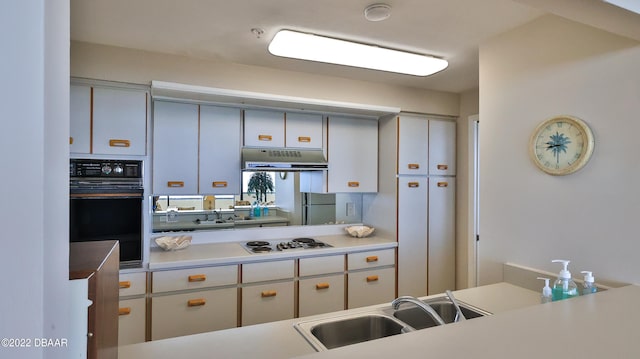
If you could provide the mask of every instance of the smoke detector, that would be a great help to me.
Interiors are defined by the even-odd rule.
[[[379,3],[381,4],[374,4],[367,6],[364,10],[364,14],[365,18],[369,21],[376,22],[385,20],[391,16],[391,6],[387,4]]]

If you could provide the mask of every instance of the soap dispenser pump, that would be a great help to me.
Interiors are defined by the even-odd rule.
[[[575,282],[571,279],[571,274],[568,269],[569,260],[552,260],[553,263],[563,263],[563,268],[560,272],[558,278],[554,283],[552,291],[552,300],[555,301],[575,297],[579,295],[578,288]]]
[[[582,295],[592,294],[597,292],[597,288],[594,283],[595,280],[591,271],[581,271],[582,274],[584,274],[584,279],[582,291]]]
[[[541,301],[542,304],[547,303],[552,301],[552,291],[549,285],[550,278],[538,277],[536,278],[545,281],[545,285],[542,290]]]

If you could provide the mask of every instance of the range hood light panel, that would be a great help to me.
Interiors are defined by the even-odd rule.
[[[281,30],[275,35],[268,48],[270,53],[277,56],[306,60],[342,65],[350,66],[417,76],[427,76],[443,70],[448,66],[448,61],[430,56],[406,52],[332,38],[311,34],[297,32],[289,30]]]

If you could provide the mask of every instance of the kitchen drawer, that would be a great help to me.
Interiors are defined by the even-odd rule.
[[[344,255],[336,255],[332,256],[328,256],[308,258],[303,258],[299,259],[299,275],[300,277],[334,273],[343,272],[345,268],[345,260]]]
[[[153,272],[152,291],[154,293],[203,288],[237,284],[238,276],[238,270],[235,264],[230,266],[220,266],[175,270]]]
[[[364,252],[350,253],[347,255],[348,259],[348,270],[353,270],[376,267],[391,265],[395,264],[395,249],[386,249],[384,250],[370,251]]]
[[[294,277],[294,260],[285,260],[281,261],[266,262],[243,264],[242,267],[242,283],[249,283],[273,280],[286,279]]]
[[[137,295],[144,295],[146,292],[146,280],[147,272],[137,272],[135,273],[120,273],[119,278],[119,296],[121,297]]]
[[[151,339],[154,340],[237,327],[237,302],[238,288],[223,288],[205,290],[186,293],[153,297],[151,308]]]
[[[269,322],[294,318],[294,285],[293,281],[288,281],[248,286],[242,288],[242,326]]]
[[[120,346],[130,344],[140,343],[145,341],[145,327],[146,321],[145,298],[137,298],[133,299],[119,300],[119,315],[118,338],[118,345]]]
[[[348,273],[348,309],[388,302],[390,303],[395,297],[395,268],[385,268],[381,269],[376,269],[354,272],[356,273]]]
[[[308,278],[299,280],[299,317],[344,310],[345,308],[344,300],[345,296],[345,283],[344,274],[334,274],[336,275]]]

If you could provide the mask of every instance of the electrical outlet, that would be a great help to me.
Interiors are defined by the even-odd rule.
[[[346,215],[349,216],[354,216],[355,214],[355,206],[353,202],[347,202],[346,205]]]

